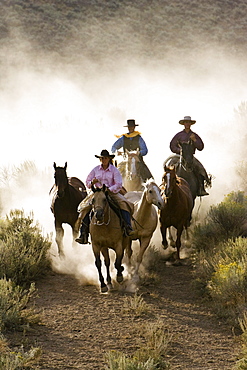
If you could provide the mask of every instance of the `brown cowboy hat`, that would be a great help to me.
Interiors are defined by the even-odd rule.
[[[113,154],[109,154],[108,150],[104,149],[102,150],[100,155],[95,155],[96,158],[108,157],[112,159],[113,158],[116,156]]]
[[[185,116],[184,119],[180,120],[179,123],[180,124],[184,124],[186,122],[191,122],[189,123],[193,124],[197,122],[195,120],[191,120],[191,117],[189,116]]]
[[[135,120],[134,119],[130,119],[128,120],[127,121],[127,125],[123,126],[126,127],[134,127],[139,125],[137,124],[135,124]]]

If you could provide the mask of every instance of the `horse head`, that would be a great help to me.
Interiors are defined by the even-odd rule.
[[[195,150],[193,141],[191,139],[187,142],[179,142],[180,152],[181,157],[182,159],[182,163],[186,171],[191,172],[193,171],[194,164],[193,160],[194,156],[194,152]]]
[[[92,190],[94,193],[94,195],[92,199],[92,209],[97,222],[102,222],[104,218],[105,210],[108,203],[107,197],[108,195],[108,190],[104,183],[103,188],[97,188],[93,186],[92,185]]]
[[[66,171],[67,167],[67,162],[66,162],[64,167],[57,167],[55,161],[53,165],[55,171],[54,175],[55,183],[57,190],[57,196],[60,198],[64,197],[66,189],[68,186],[68,179]]]
[[[146,199],[149,204],[153,204],[157,206],[159,208],[157,209],[162,209],[164,206],[164,201],[161,195],[161,193],[160,189],[154,181],[148,181],[145,185],[144,184],[145,188],[144,192],[146,196]]]
[[[174,165],[169,167],[165,166],[165,169],[164,167],[165,172],[162,179],[162,184],[164,187],[164,191],[166,198],[167,198],[171,197],[173,190],[178,181],[176,174]]]
[[[138,165],[140,161],[139,154],[139,149],[135,150],[137,151],[130,151],[126,150],[127,157],[126,166],[127,164],[126,171],[126,176],[129,180],[133,180],[139,177],[138,169]]]

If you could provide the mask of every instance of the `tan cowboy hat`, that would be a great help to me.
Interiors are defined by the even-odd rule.
[[[184,119],[180,120],[179,123],[180,124],[184,124],[184,122],[191,122],[189,123],[193,124],[197,122],[195,120],[191,120],[191,117],[189,116],[185,116]]]
[[[95,155],[96,158],[108,157],[112,159],[113,158],[116,156],[113,154],[109,154],[108,150],[104,149],[105,150],[102,150],[100,155]]]
[[[134,119],[130,119],[128,120],[127,121],[127,125],[126,125],[122,127],[131,127],[140,126],[137,124],[135,124],[135,120]]]

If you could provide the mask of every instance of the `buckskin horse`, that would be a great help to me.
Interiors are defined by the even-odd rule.
[[[174,166],[170,167],[165,167],[165,172],[163,176],[162,181],[161,189],[163,193],[163,197],[165,202],[164,208],[160,211],[160,227],[162,238],[162,243],[165,249],[168,245],[166,234],[168,228],[172,226],[176,228],[177,231],[176,236],[176,241],[175,243],[177,251],[177,261],[180,261],[181,236],[184,229],[187,230],[190,224],[192,211],[194,205],[192,196],[189,185],[184,179],[176,175]]]
[[[123,232],[120,219],[113,209],[110,206],[108,200],[108,190],[104,184],[102,188],[96,188],[92,185],[92,190],[94,194],[91,201],[92,203],[92,215],[90,225],[90,229],[92,248],[95,258],[95,264],[97,268],[100,282],[101,292],[104,293],[108,291],[108,287],[112,287],[110,272],[110,262],[109,249],[114,250],[116,255],[115,264],[114,264],[117,271],[117,282],[120,283],[123,281],[123,273],[124,268],[122,265],[122,261],[124,253],[125,245],[127,238]],[[102,265],[101,260],[101,253],[103,256],[107,274],[107,284],[105,283],[101,268]]]
[[[54,175],[55,183],[52,187],[49,193],[51,200],[51,204],[50,208],[54,216],[55,230],[56,234],[55,239],[57,244],[59,256],[61,257],[64,256],[63,240],[64,234],[63,223],[68,224],[71,226],[74,240],[77,236],[79,231],[76,225],[76,222],[79,214],[77,208],[80,202],[85,198],[87,194],[85,186],[82,181],[75,177],[68,177],[66,172],[67,168],[67,161],[64,167],[57,167],[55,161],[53,166],[55,171]]]

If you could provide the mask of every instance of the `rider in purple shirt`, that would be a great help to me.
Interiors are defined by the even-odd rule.
[[[196,149],[200,151],[204,150],[204,144],[200,136],[191,130],[191,125],[195,123],[195,120],[191,120],[191,116],[185,116],[184,119],[179,121],[180,124],[184,125],[185,128],[174,136],[170,143],[170,148],[173,153],[180,154],[180,149],[179,142],[187,142],[191,139],[193,141],[194,151],[195,154]],[[199,184],[198,196],[203,196],[208,194],[205,190],[204,185],[204,181],[209,187],[211,184],[211,179],[209,178],[205,169],[199,160],[194,157],[195,174],[198,178]]]

